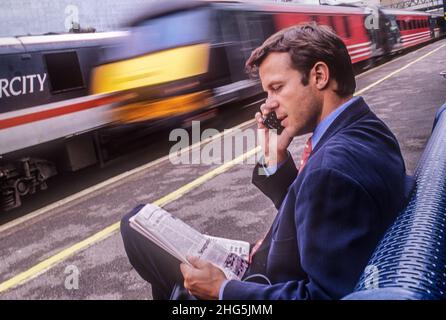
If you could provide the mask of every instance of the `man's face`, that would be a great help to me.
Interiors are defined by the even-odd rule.
[[[309,85],[303,86],[301,80],[302,74],[292,67],[292,62],[288,52],[274,52],[269,54],[261,64],[259,68],[259,74],[264,91],[268,93],[268,99],[267,104],[274,101],[278,103],[278,108],[275,110],[278,118],[287,131],[290,136],[296,136],[312,132],[316,126],[322,109],[321,95],[314,86],[315,81],[312,77],[312,71],[310,72]]]

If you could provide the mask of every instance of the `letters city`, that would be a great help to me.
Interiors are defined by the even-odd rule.
[[[30,93],[34,93],[36,82],[38,85],[38,91],[43,91],[45,82],[47,77],[46,73],[41,74],[35,74],[19,76],[14,77],[11,79],[4,78],[0,78],[0,98],[7,97],[22,95]]]

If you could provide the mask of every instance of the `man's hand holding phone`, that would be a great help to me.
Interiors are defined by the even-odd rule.
[[[288,130],[279,124],[282,119],[278,119],[275,111],[280,107],[277,101],[269,101],[268,99],[260,106],[260,112],[257,112],[255,116],[258,127],[258,134],[265,159],[265,165],[270,166],[276,165],[286,160],[287,156],[287,149],[291,142],[293,137],[289,134]],[[273,128],[276,130],[271,130]]]

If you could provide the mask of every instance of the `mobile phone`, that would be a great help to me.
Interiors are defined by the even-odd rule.
[[[277,134],[280,135],[284,128],[280,123],[274,110],[273,112],[268,113],[266,117],[263,121],[263,124],[269,129],[275,129],[277,130]]]

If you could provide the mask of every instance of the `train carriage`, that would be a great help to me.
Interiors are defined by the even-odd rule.
[[[446,35],[446,12],[445,15],[444,15],[433,13],[430,16],[429,23],[430,27],[433,37],[434,40],[437,40],[441,38]]]
[[[124,34],[118,32],[107,33],[31,36],[0,38],[0,210],[6,210],[20,206],[22,196],[46,188],[46,180],[57,173],[56,162],[62,163],[59,169],[74,171],[97,162],[91,134],[94,130],[110,123],[110,115],[109,110],[118,97],[106,95],[89,95],[90,73],[93,67],[100,62],[101,48],[111,44]]]
[[[411,12],[400,10],[385,9],[383,12],[385,15],[394,21],[396,21],[400,34],[402,47],[405,49],[425,43],[431,41],[433,37],[429,20],[431,16],[427,13],[421,12]]]
[[[340,36],[346,45],[351,57],[353,63],[357,63],[369,59],[372,55],[372,43],[369,35],[367,31],[364,27],[364,23],[367,15],[364,9],[359,7],[319,6],[306,6],[302,5],[285,7],[275,5],[271,5],[266,8],[273,14],[276,30],[279,30],[296,24],[313,21],[319,24],[328,26]]]

